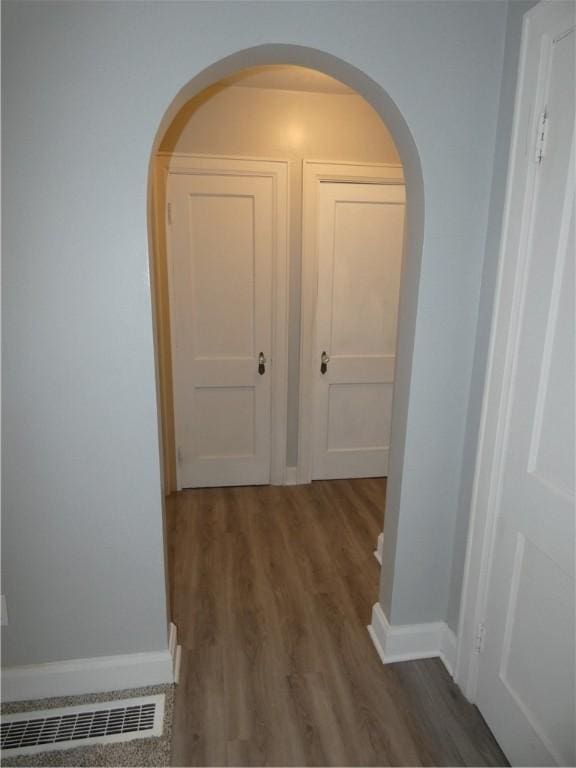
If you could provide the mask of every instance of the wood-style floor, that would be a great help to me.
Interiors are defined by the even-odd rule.
[[[186,491],[169,497],[168,532],[173,621],[177,622],[182,650],[181,680],[176,693],[173,741],[173,766],[297,766],[506,765],[505,759],[477,710],[464,699],[438,659],[383,666],[365,629],[378,593],[379,567],[372,553],[383,523],[385,480],[319,481],[310,486],[229,488]]]

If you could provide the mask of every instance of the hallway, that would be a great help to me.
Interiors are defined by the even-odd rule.
[[[305,486],[221,488],[183,491],[168,498],[168,535],[172,620],[177,624],[182,651],[182,671],[176,694],[173,746],[173,765],[507,765],[504,757],[479,714],[457,690],[439,659],[383,666],[365,629],[378,591],[379,570],[373,551],[383,518],[385,479],[324,481]]]

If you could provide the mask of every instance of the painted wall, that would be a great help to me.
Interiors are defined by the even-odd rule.
[[[217,88],[191,101],[182,109],[160,145],[160,151],[236,155],[290,160],[290,261],[289,355],[287,461],[289,466],[296,466],[298,447],[299,351],[300,344],[302,179],[302,159],[395,163],[400,163],[399,157],[389,132],[373,109],[361,97],[354,95],[337,95],[242,87]],[[170,413],[169,403],[165,409]]]
[[[509,4],[506,29],[505,56],[499,103],[498,124],[487,237],[477,324],[477,330],[466,427],[453,553],[453,562],[447,612],[447,624],[457,632],[470,512],[482,402],[485,380],[499,252],[512,126],[523,15],[536,4],[535,0],[523,2],[516,0]]]
[[[337,56],[365,73],[388,92],[410,127],[420,155],[424,179],[426,215],[406,438],[403,453],[404,476],[394,524],[385,535],[381,599],[393,623],[423,622],[445,618],[491,189],[507,6],[503,3],[469,2],[170,2],[23,2],[2,3],[3,180],[4,184],[3,253],[3,500],[2,575],[11,624],[3,630],[4,664],[17,664],[165,648],[167,643],[159,460],[146,216],[148,163],[156,131],[175,94],[198,72],[236,51],[271,42],[306,46]]]

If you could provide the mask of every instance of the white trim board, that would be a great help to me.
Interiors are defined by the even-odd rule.
[[[434,622],[410,625],[391,625],[388,620],[380,604],[376,603],[373,607],[371,623],[368,627],[368,632],[381,659],[384,664],[427,658],[440,658],[451,676],[453,676],[456,659],[457,647],[457,640],[454,633],[445,622]]]
[[[383,531],[378,536],[377,540],[377,544],[376,548],[373,553],[380,566],[382,566],[383,548]]]
[[[289,179],[290,161],[286,159],[270,159],[235,156],[176,153],[158,153],[155,157],[155,171],[154,182],[157,199],[162,199],[159,190],[166,187],[169,174],[185,174],[240,175],[272,178],[274,188],[274,222],[275,238],[273,260],[272,341],[271,359],[275,360],[271,370],[272,380],[271,405],[271,450],[270,485],[283,485],[286,481],[288,346],[289,256],[289,227],[290,219],[289,196]],[[166,228],[163,226],[164,239],[158,234],[156,244],[160,257],[165,259],[167,266],[169,328],[175,328],[172,275]],[[178,441],[178,423],[175,415],[174,432],[176,445]],[[171,357],[174,361],[174,339],[171,333]],[[181,490],[176,466],[176,490]],[[157,221],[157,231],[161,228]]]
[[[181,661],[181,655],[182,647],[177,642],[177,626],[172,622],[170,623],[169,640],[169,653],[172,660],[172,680],[175,684],[179,684]]]
[[[332,162],[316,160],[303,160],[302,274],[301,285],[300,375],[299,390],[298,446],[298,471],[299,483],[306,484],[312,482],[312,437],[314,348],[318,273],[318,258],[316,244],[316,225],[317,205],[320,183],[325,182],[339,182],[377,184],[404,184],[403,168],[400,164],[355,163],[349,162]]]
[[[169,647],[163,651],[116,655],[3,668],[1,672],[2,686],[2,701],[7,702],[32,700],[53,697],[79,695],[144,687],[153,685],[170,684],[176,682],[179,671],[180,648],[177,644],[175,624],[170,624]]]

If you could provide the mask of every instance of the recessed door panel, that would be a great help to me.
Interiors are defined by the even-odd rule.
[[[570,742],[576,717],[574,697],[574,640],[573,583],[571,577],[544,551],[520,534],[518,538],[512,575],[512,588],[508,607],[499,677],[514,702],[523,713],[533,730],[558,756],[571,754],[573,746]],[[544,650],[553,663],[534,663]]]
[[[197,357],[245,357],[254,355],[255,265],[254,196],[191,194],[188,199],[188,206],[192,289],[191,302],[194,306],[195,317],[194,330],[194,348]]]
[[[398,293],[401,262],[404,206],[380,202],[370,203],[362,201],[336,201],[334,211],[333,288],[330,350],[332,355],[371,355],[394,354],[396,338]]]
[[[544,352],[546,360],[540,371],[534,427],[531,450],[531,471],[553,487],[573,498],[575,491],[575,478],[573,456],[566,446],[574,445],[575,435],[575,356],[574,285],[575,279],[574,258],[566,258],[559,267],[562,271],[558,278],[559,304],[550,308],[547,324],[547,333]],[[568,254],[576,254],[574,211],[569,228]]]
[[[329,386],[328,429],[327,451],[368,449],[369,450],[381,450],[386,448],[385,441],[390,428],[389,417],[391,405],[392,385],[379,383],[340,383]],[[370,413],[372,418],[365,418],[366,413]]]
[[[255,434],[255,406],[254,387],[196,387],[195,392],[195,405],[196,420],[193,438],[196,456],[200,459],[244,457],[254,457],[256,445]]]

